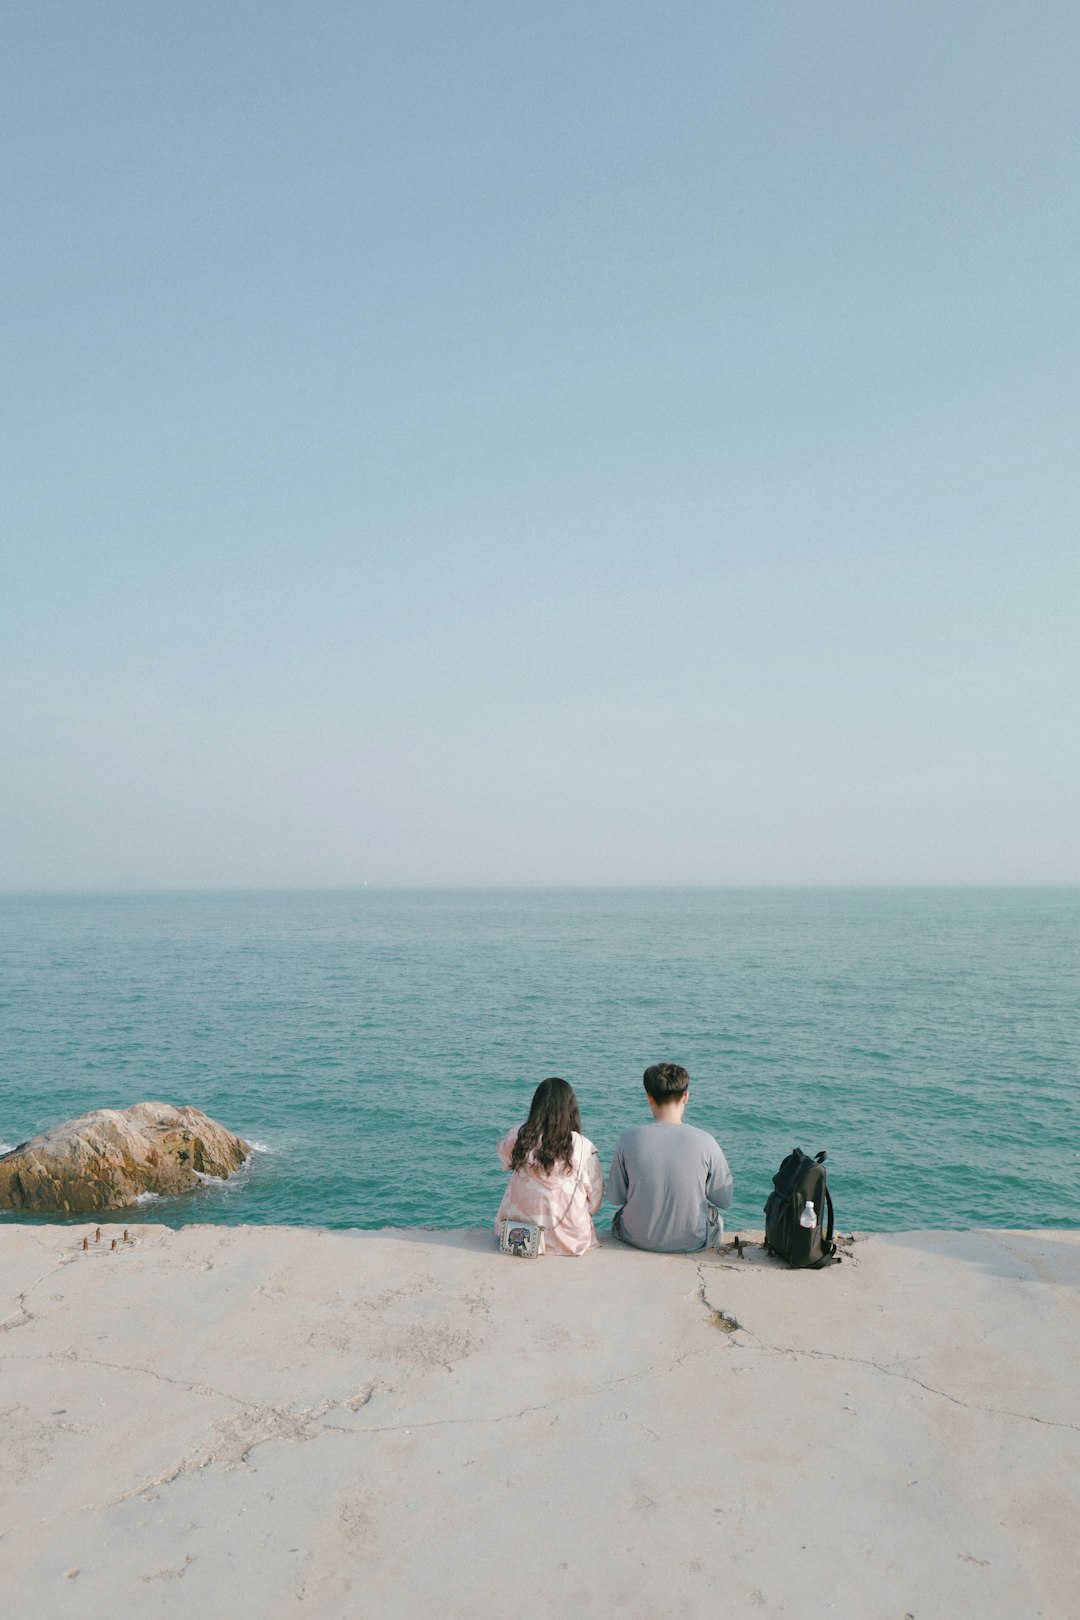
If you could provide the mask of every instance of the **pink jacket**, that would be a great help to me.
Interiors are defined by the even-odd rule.
[[[504,1216],[545,1226],[545,1251],[576,1256],[598,1246],[592,1216],[602,1204],[604,1190],[603,1175],[597,1150],[591,1141],[575,1132],[572,1137],[573,1167],[569,1172],[561,1162],[550,1175],[536,1165],[531,1156],[524,1167],[512,1172],[501,1202],[495,1224],[496,1233]],[[510,1156],[520,1128],[515,1126],[500,1141],[497,1151],[504,1168],[510,1169]]]

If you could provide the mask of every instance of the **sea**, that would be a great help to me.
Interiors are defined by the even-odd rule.
[[[537,1082],[558,1074],[575,1086],[584,1130],[607,1163],[620,1131],[648,1117],[641,1075],[650,1062],[679,1061],[692,1075],[687,1119],[718,1138],[734,1171],[735,1196],[727,1231],[759,1229],[772,1175],[792,1146],[824,1151],[840,1230],[1080,1226],[1080,888],[1001,889],[385,890],[366,888],[320,892],[13,894],[0,897],[0,1141],[9,1146],[84,1111],[150,1099],[197,1106],[245,1138],[255,1149],[241,1173],[177,1200],[151,1199],[119,1218],[131,1222],[284,1224],[340,1228],[488,1226],[505,1182],[494,1148],[502,1133],[525,1117]]]

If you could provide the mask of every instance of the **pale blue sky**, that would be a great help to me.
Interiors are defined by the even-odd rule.
[[[1075,4],[606,1],[34,2],[0,18],[3,356],[0,888],[349,884],[1080,882],[1080,558],[1077,483],[1079,12]]]

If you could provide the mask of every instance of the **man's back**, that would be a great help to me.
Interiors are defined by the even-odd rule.
[[[704,1247],[707,1231],[706,1201],[726,1209],[732,1200],[732,1178],[725,1156],[712,1135],[689,1124],[654,1120],[624,1131],[616,1145],[608,1188],[609,1199],[623,1206],[616,1214],[611,1228],[617,1237],[634,1246],[659,1252],[684,1252]]]

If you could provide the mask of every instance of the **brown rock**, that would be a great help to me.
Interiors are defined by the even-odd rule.
[[[123,1110],[101,1109],[51,1128],[0,1157],[0,1207],[34,1213],[85,1213],[131,1205],[145,1191],[169,1196],[193,1190],[202,1176],[228,1177],[240,1167],[251,1151],[248,1144],[193,1107],[175,1107],[160,1102],[143,1102]]]

